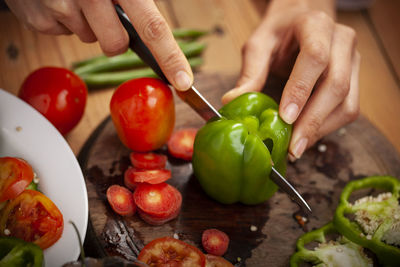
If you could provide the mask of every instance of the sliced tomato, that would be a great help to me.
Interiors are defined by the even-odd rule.
[[[164,182],[159,184],[154,184],[142,183],[138,185],[133,195],[134,199],[139,211],[139,215],[149,224],[158,225],[162,224],[175,218],[179,213],[181,207],[182,201],[182,196],[180,192],[174,187]]]
[[[138,256],[138,260],[143,262],[150,266],[181,266],[200,267],[204,267],[206,262],[205,255],[197,248],[180,240],[169,237],[163,237],[154,240],[149,243],[143,248]]]
[[[18,196],[33,180],[34,174],[32,167],[24,160],[19,158],[9,157],[2,157],[0,160],[0,202],[3,202],[7,200],[12,199]]]
[[[165,155],[153,153],[151,152],[147,153],[131,152],[130,155],[130,159],[132,164],[135,168],[142,169],[161,169],[165,168],[167,160],[167,158]]]
[[[186,129],[181,129],[174,132],[173,133],[170,138],[167,144],[169,153],[174,157],[190,161],[192,158],[193,152],[193,148],[195,137],[197,133],[198,129],[192,128],[184,128]]]
[[[113,185],[108,188],[106,193],[108,202],[114,211],[118,214],[124,216],[130,216],[134,214],[136,210],[136,206],[133,200],[133,194],[127,188],[117,185]]]
[[[202,237],[202,243],[203,247],[207,253],[218,256],[222,256],[227,251],[229,243],[229,238],[227,234],[217,229],[208,229],[203,232]]]
[[[234,267],[233,264],[228,261],[222,257],[221,256],[217,256],[210,254],[206,254],[206,267]]]
[[[8,203],[2,212],[0,219],[0,235],[4,235],[4,230],[8,229],[11,236],[22,239],[28,242],[32,242],[45,249],[52,245],[61,237],[63,230],[63,217],[60,211],[57,207],[48,197],[37,191],[26,189],[15,198]]]
[[[128,168],[125,175],[126,179],[127,179],[133,182],[131,183],[144,183],[144,182],[152,184],[158,184],[167,180],[171,178],[171,171],[169,170],[164,169],[146,170],[138,170],[134,168]]]

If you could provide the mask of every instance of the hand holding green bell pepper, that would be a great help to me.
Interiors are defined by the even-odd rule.
[[[24,241],[20,239],[12,237],[0,237],[0,267],[24,267],[28,266],[37,267],[42,267],[43,261],[43,253],[42,249],[38,246],[32,243]]]
[[[293,267],[301,266],[301,263],[307,262],[313,264],[313,266],[343,266],[362,267],[366,266],[373,267],[373,261],[364,254],[362,247],[341,236],[336,240],[331,240],[327,242],[326,236],[330,234],[337,234],[337,231],[331,222],[326,225],[313,231],[306,233],[299,238],[297,242],[297,252],[293,254],[290,260],[290,266]],[[320,244],[312,250],[307,249],[305,246],[313,242],[317,242]]]
[[[400,184],[399,180],[393,177],[387,176],[376,176],[350,182],[345,187],[341,195],[339,204],[336,210],[333,222],[339,232],[355,243],[369,249],[375,253],[380,263],[384,266],[399,266],[400,262],[400,208],[399,204]],[[353,204],[349,203],[349,198],[352,192],[365,188],[374,188],[386,190],[391,193],[385,193],[375,197],[369,196],[362,199],[358,200]],[[346,215],[354,213],[355,221],[351,221]]]
[[[247,93],[238,97],[226,105],[219,111],[223,118],[212,120],[199,130],[194,143],[193,164],[194,173],[207,194],[218,201],[226,204],[240,202],[247,204],[257,204],[265,201],[277,191],[277,187],[269,178],[272,164],[283,176],[286,171],[286,162],[287,152],[292,130],[291,125],[286,124],[279,116],[277,103],[267,95],[260,93]]]

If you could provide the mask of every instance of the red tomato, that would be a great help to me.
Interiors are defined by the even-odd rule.
[[[143,262],[150,266],[182,266],[201,267],[205,266],[206,259],[204,254],[200,250],[195,247],[180,240],[169,237],[164,237],[153,240],[149,243],[143,248],[138,256],[138,260]]]
[[[136,206],[133,200],[133,196],[131,192],[126,188],[118,185],[113,185],[108,188],[106,193],[108,202],[114,211],[118,214],[124,216],[130,216],[134,214],[136,210]]]
[[[85,83],[74,73],[67,69],[55,67],[43,67],[31,73],[24,81],[19,92],[19,97],[31,105],[42,114],[58,129],[61,134],[65,135],[75,127],[82,117],[85,108],[87,96],[87,89]]]
[[[55,204],[51,200],[41,193],[37,191],[27,189],[7,204],[1,214],[0,221],[0,235],[4,235],[4,230],[7,229],[10,231],[10,235],[24,240],[28,242],[32,242],[44,249],[48,248],[53,244],[61,237],[63,230],[63,216]]]
[[[154,225],[159,225],[171,220],[175,218],[179,213],[181,207],[182,201],[182,196],[180,192],[174,187],[166,183],[155,184],[141,183],[137,187],[133,195],[136,204],[138,208],[139,215],[148,223]]]
[[[142,169],[164,169],[167,161],[167,157],[165,155],[153,153],[143,153],[131,152],[130,155],[130,160],[132,164],[135,168]]]
[[[145,152],[157,149],[164,145],[167,141],[173,129],[175,120],[175,116],[173,96],[171,90],[165,83],[158,79],[150,78],[134,79],[124,83],[117,88],[112,97],[110,104],[111,116],[119,137],[125,145],[134,151]]]
[[[171,178],[171,171],[169,170],[164,169],[146,170],[140,170],[133,168],[128,168],[125,173],[124,178],[129,181],[127,182],[130,184],[141,183],[158,184],[164,182],[169,179]]]
[[[25,160],[17,158],[9,157],[2,157],[0,160],[0,202],[3,202],[7,200],[12,199],[16,197],[32,182],[34,175],[33,169]]]
[[[188,128],[186,129],[181,129],[174,132],[168,142],[168,150],[171,155],[177,158],[191,161],[193,153],[193,148],[195,137],[197,133],[198,129],[192,128]]]
[[[206,266],[209,267],[234,267],[234,265],[222,257],[213,255],[211,254],[206,254]]]
[[[202,237],[202,243],[203,247],[207,253],[218,256],[222,256],[227,251],[229,243],[229,237],[223,232],[217,229],[208,229],[203,232]]]

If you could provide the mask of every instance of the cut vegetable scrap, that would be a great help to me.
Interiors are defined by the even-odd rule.
[[[130,160],[133,166],[138,169],[143,169],[147,170],[156,169],[161,169],[165,168],[167,160],[167,158],[165,155],[153,153],[151,152],[147,153],[131,152],[130,155]]]
[[[202,245],[206,252],[213,255],[220,256],[221,256],[226,253],[227,250],[229,245],[229,238],[227,234],[217,229],[208,229],[203,232],[202,237]]]
[[[136,206],[133,200],[133,196],[131,192],[126,188],[118,185],[111,185],[107,190],[107,194],[106,192],[108,202],[114,211],[118,214],[122,216],[129,216],[133,215],[136,211]]]
[[[167,180],[171,178],[171,171],[169,170],[164,169],[144,170],[140,170],[133,168],[128,168],[124,176],[124,179],[129,180],[129,184],[141,183],[158,184],[166,181]]]
[[[168,150],[171,155],[177,158],[190,161],[192,158],[193,152],[193,148],[195,137],[197,133],[198,129],[194,128],[183,128],[185,129],[180,129],[172,133],[172,135],[169,140],[167,144],[168,146]]]

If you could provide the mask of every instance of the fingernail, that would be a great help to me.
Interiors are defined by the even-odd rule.
[[[299,109],[298,105],[294,103],[290,103],[285,109],[282,115],[281,116],[284,121],[289,124],[292,124],[296,119],[298,115]]]
[[[188,74],[184,71],[180,71],[176,73],[175,77],[175,81],[176,89],[182,91],[187,90],[189,87],[190,89],[191,83],[192,83],[190,78]]]
[[[288,156],[289,161],[293,163],[294,162],[298,159],[297,158],[293,156],[293,155],[289,153]]]
[[[304,152],[306,148],[308,143],[308,139],[304,137],[302,138],[296,142],[296,143],[293,150],[292,149],[292,154],[295,158],[299,159],[302,155]]]

